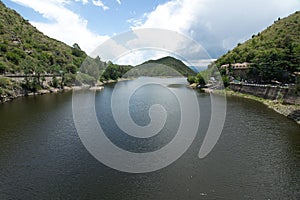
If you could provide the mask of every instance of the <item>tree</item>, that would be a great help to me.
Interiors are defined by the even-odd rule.
[[[188,76],[187,81],[191,84],[195,83],[196,81],[196,77],[194,76]]]
[[[205,85],[206,84],[203,74],[199,73],[196,75],[196,82],[200,85]]]
[[[230,80],[228,76],[223,76],[222,79],[224,86],[224,87],[228,87],[230,83]]]
[[[81,49],[77,43],[75,43],[74,45],[73,43],[72,53],[74,56],[79,57],[83,56],[84,54],[84,53]]]

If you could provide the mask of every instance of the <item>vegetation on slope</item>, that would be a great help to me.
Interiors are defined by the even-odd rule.
[[[85,52],[81,50],[79,46],[75,44],[71,47],[61,42],[50,38],[39,31],[23,18],[15,11],[8,8],[0,1],[0,75],[18,74],[29,75],[36,74],[34,75],[51,74],[59,74],[65,76],[65,80],[73,80],[71,77],[77,72],[82,62],[87,56]],[[31,90],[31,87],[41,87],[42,77],[34,77],[28,78],[21,86]],[[3,83],[0,87],[4,87]],[[62,84],[68,84],[67,82]]]
[[[8,8],[0,1],[0,73],[16,73],[21,72],[25,73],[26,70],[31,71],[41,71],[51,73],[57,72],[61,70],[72,73],[78,68],[86,57],[86,55],[76,43],[71,47],[63,43],[46,36],[31,25],[28,21],[24,19],[16,12]]]
[[[207,70],[201,72],[196,76],[189,76],[188,80],[191,84],[194,83],[201,85],[208,81],[209,77],[218,74],[217,69],[220,71],[225,86],[229,86],[230,78],[238,79],[239,81],[240,77],[236,77],[232,65],[236,63],[247,63],[248,67],[245,71],[241,70],[248,82],[269,84],[276,83],[296,83],[296,89],[299,90],[300,88],[299,84],[300,82],[299,74],[300,70],[300,12],[298,11],[293,14],[283,19],[278,18],[273,25],[268,27],[267,29],[256,35],[253,35],[251,39],[242,44],[238,44],[235,48],[222,56],[209,66]],[[222,65],[228,65],[228,67],[222,67]]]
[[[242,44],[238,44],[235,48],[224,55],[215,62],[216,66],[219,67],[225,64],[230,64],[247,62],[251,63],[249,71],[247,75],[248,80],[261,83],[270,83],[276,81],[284,83],[293,83],[296,81],[294,72],[300,72],[300,13],[299,11],[283,19],[278,18],[273,25],[268,27],[267,29],[256,35],[253,35],[251,39]],[[225,69],[222,69],[223,74],[225,74]]]
[[[167,57],[161,58],[157,60],[151,60],[147,61],[142,64],[137,66],[139,68],[145,68],[141,70],[139,70],[141,74],[145,76],[145,75],[158,76],[171,76],[174,74],[178,76],[179,73],[183,76],[197,75],[196,74],[196,73],[181,61],[175,58],[168,56]],[[174,69],[172,70],[167,69],[168,67],[172,69]],[[171,70],[172,72],[174,70],[172,74]]]

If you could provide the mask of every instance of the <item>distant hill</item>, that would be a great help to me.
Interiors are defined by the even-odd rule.
[[[251,39],[242,44],[239,44],[232,50],[218,59],[215,63],[217,67],[228,64],[243,63],[245,62],[250,63],[250,68],[247,77],[250,79],[260,82],[270,82],[274,81],[287,82],[295,82],[295,73],[300,72],[300,13],[299,11],[283,19],[278,18],[273,25],[268,27],[267,29],[256,35],[253,35]]]
[[[180,75],[185,76],[196,75],[196,72],[195,72],[181,61],[175,58],[168,56],[155,60],[150,60],[143,63],[137,66],[136,67],[140,69],[145,68],[140,73],[140,75],[161,76],[173,76]],[[169,67],[170,69],[167,68]]]

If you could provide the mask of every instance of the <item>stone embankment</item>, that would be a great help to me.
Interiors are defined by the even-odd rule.
[[[246,83],[231,83],[229,87],[231,90],[242,93],[247,94],[251,94],[251,95],[266,99],[275,100],[276,100],[284,104],[299,105],[300,105],[300,91],[297,91],[296,87],[285,87],[269,85],[248,84]]]
[[[264,104],[271,109],[295,121],[300,125],[300,92],[297,92],[296,88],[283,87],[266,85],[250,84],[243,84],[231,83],[228,89],[224,90],[220,90],[208,88],[202,89],[207,93],[212,93],[221,95],[234,96],[255,100],[260,102]],[[193,85],[188,87],[195,89],[198,86]]]

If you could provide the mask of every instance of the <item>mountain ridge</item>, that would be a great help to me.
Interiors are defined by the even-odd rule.
[[[169,69],[165,72],[166,74],[162,74],[162,76],[167,74],[169,72],[172,74],[173,73],[171,69],[175,70],[174,72],[176,75],[176,71],[177,72],[183,76],[187,76],[196,75],[196,72],[191,69],[191,68],[187,66],[180,60],[176,58],[170,56],[166,56],[155,60],[150,60],[146,61],[141,64],[140,64],[135,67],[139,67],[149,65],[158,64],[162,66],[160,67],[167,67],[171,68]],[[163,70],[162,73],[164,73]]]

